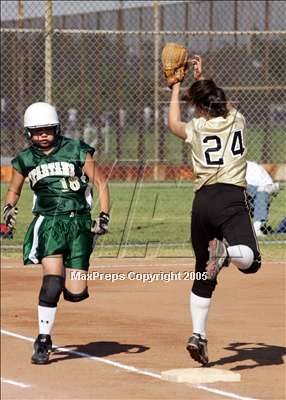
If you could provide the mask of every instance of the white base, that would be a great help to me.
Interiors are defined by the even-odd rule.
[[[225,370],[213,368],[206,368],[198,368],[176,369],[164,371],[161,374],[162,379],[164,380],[181,383],[191,383],[195,384],[204,383],[209,383],[222,381],[225,382],[240,382],[240,374]]]

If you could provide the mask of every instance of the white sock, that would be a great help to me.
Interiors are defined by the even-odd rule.
[[[234,246],[230,246],[226,249],[231,259],[231,262],[237,267],[241,269],[245,269],[249,268],[252,264],[254,260],[254,254],[251,248],[247,246],[243,245],[238,245]]]
[[[206,298],[198,296],[192,292],[191,291],[190,301],[190,305],[192,320],[193,328],[193,332],[196,333],[200,334],[203,338],[206,338],[206,327],[208,315],[208,313],[211,301],[211,298]]]
[[[46,307],[38,305],[38,312],[39,332],[41,334],[45,334],[50,335],[50,334],[52,330],[55,319],[57,307]]]

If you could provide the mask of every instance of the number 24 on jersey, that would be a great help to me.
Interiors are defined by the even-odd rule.
[[[229,158],[233,158],[240,157],[244,154],[245,150],[243,139],[243,134],[242,130],[236,130],[231,132],[230,136],[224,148],[223,147],[222,139],[216,135],[208,135],[203,138],[202,142],[204,149],[204,153],[205,161],[208,166],[222,166],[226,164],[226,160],[229,160]],[[223,148],[223,153],[220,152]]]

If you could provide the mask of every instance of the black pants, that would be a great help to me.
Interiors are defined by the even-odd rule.
[[[191,231],[192,243],[196,259],[196,271],[204,273],[209,256],[208,249],[208,242],[215,238],[220,239],[225,238],[230,246],[237,245],[245,245],[249,247],[253,250],[256,264],[254,269],[249,268],[249,272],[255,272],[260,268],[261,260],[255,234],[253,230],[246,201],[245,192],[243,188],[237,186],[226,184],[216,184],[205,186],[196,193],[193,203],[191,223]],[[201,280],[194,280],[192,291],[199,296],[210,298],[217,283],[217,280]]]

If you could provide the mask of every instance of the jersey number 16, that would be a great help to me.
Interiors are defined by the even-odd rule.
[[[63,178],[60,180],[62,187],[62,191],[65,192],[70,190],[74,191],[78,191],[80,189],[80,185],[79,178],[77,177],[70,177],[68,178]]]

